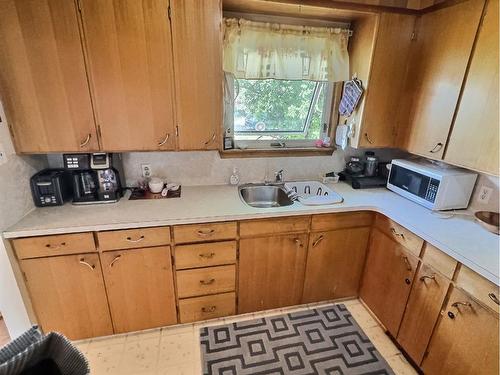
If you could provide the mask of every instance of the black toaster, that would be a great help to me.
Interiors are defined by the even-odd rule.
[[[35,205],[39,207],[63,205],[65,201],[71,200],[72,194],[72,190],[71,177],[69,173],[62,169],[44,169],[31,177],[30,182],[33,200]]]

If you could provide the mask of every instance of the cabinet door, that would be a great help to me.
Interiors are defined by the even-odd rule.
[[[499,95],[499,0],[489,0],[486,11],[475,48],[459,107],[451,134],[448,143],[444,159],[452,163],[488,173],[499,175],[499,113],[498,109]]]
[[[414,66],[410,66],[409,80],[413,86],[411,91],[413,95],[410,118],[410,130],[408,142],[408,151],[436,159],[441,159],[457,104],[462,84],[484,5],[484,0],[468,0],[435,11],[423,14],[418,21],[415,49],[411,61]]]
[[[105,252],[101,254],[104,275],[115,332],[120,333],[174,324],[177,323],[170,246]]]
[[[391,334],[396,337],[399,328],[418,263],[418,259],[403,249],[403,247],[381,232],[377,229],[373,229],[360,292],[360,297],[374,313]]]
[[[0,92],[12,133],[17,152],[33,153],[71,151],[99,150],[81,44],[75,2],[65,0],[30,0],[26,1],[6,0],[1,2],[0,11]]]
[[[103,150],[112,151],[147,150],[167,150],[175,148],[174,118],[173,111],[173,93],[174,89],[170,31],[168,19],[168,0],[131,0],[123,1],[101,0],[81,0],[83,23],[91,76],[91,82],[95,98],[96,115],[101,133]]]
[[[458,289],[454,289],[450,296],[448,304],[443,313],[429,345],[428,352],[422,364],[422,368],[425,374],[433,375],[438,374],[473,375],[477,374],[486,375],[495,375],[499,373],[499,324],[498,315],[480,305],[466,293]]]
[[[222,125],[222,33],[221,27],[222,17],[221,0],[204,0],[201,7],[199,0],[170,0],[171,8],[176,94],[176,110],[180,150],[194,150],[217,149],[219,145],[219,136]]]
[[[113,334],[113,331],[106,296],[99,258],[97,254],[80,254],[72,255],[20,260],[21,268],[25,276],[38,322],[44,332],[57,331],[62,333],[72,340]]]
[[[416,363],[420,364],[428,344],[436,323],[450,284],[450,281],[444,277],[439,275],[433,268],[422,263],[416,276],[397,338],[398,342]]]
[[[243,313],[299,304],[302,296],[306,256],[307,234],[288,235],[245,239],[240,240],[238,312]]]
[[[370,227],[361,227],[310,234],[302,303],[315,302],[337,298],[357,296],[370,232]]]

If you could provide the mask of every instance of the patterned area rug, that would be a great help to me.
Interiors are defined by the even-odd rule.
[[[337,304],[310,310],[216,326],[202,328],[200,334],[203,373],[208,375],[285,374],[295,375],[332,374],[394,374],[386,362],[359,326],[343,304]]]

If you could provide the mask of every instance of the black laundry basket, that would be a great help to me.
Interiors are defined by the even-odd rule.
[[[0,349],[0,375],[86,375],[90,374],[89,364],[87,360],[81,352],[64,336],[58,333],[52,332],[46,335],[42,334],[36,325],[22,335]]]

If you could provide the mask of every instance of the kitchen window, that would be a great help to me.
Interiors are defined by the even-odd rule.
[[[235,148],[263,149],[278,148],[304,148],[315,147],[316,142],[329,136],[331,119],[336,120],[336,110],[332,110],[334,101],[333,95],[337,82],[348,79],[347,30],[339,28],[311,27],[264,23],[238,19],[225,19],[224,50],[224,109],[224,135],[232,138]]]

